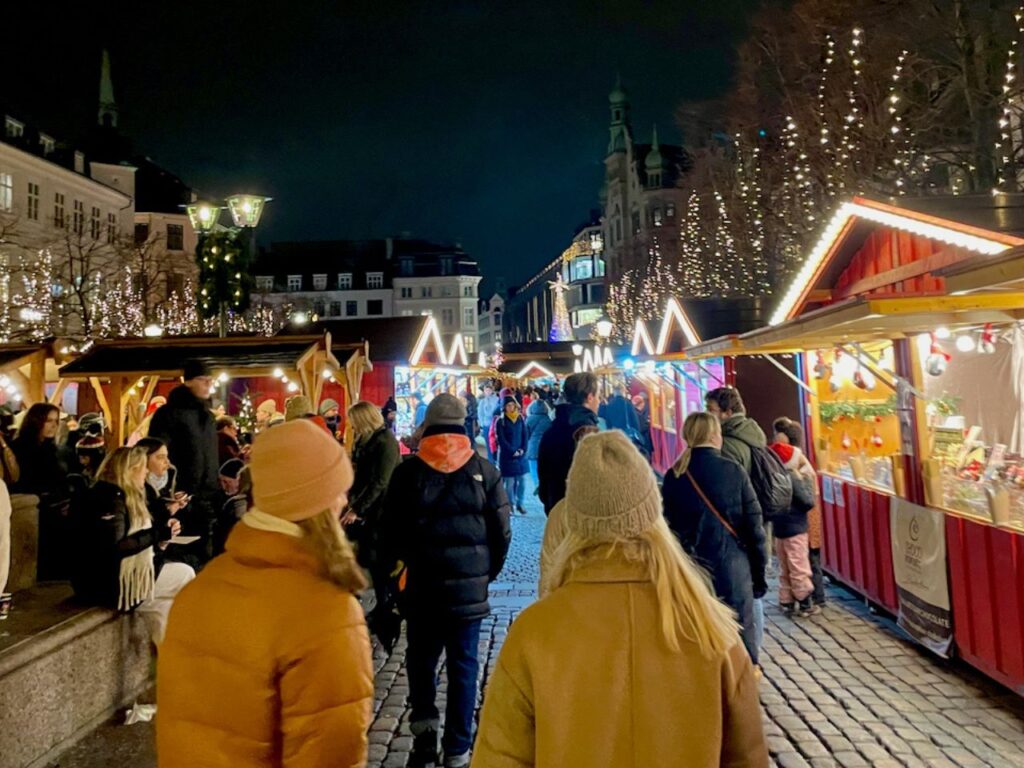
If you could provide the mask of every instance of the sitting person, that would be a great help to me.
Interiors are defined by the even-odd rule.
[[[103,463],[90,493],[88,504],[83,506],[78,525],[77,555],[72,580],[76,595],[84,601],[124,611],[136,610],[145,617],[153,643],[159,645],[162,641],[172,602],[175,596],[195,575],[194,569],[182,563],[163,562],[162,553],[171,538],[180,532],[180,524],[174,517],[156,526],[146,504],[145,486],[148,470],[147,454],[144,448],[121,447],[112,452]]]

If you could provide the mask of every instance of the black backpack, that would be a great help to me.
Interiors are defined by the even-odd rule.
[[[765,519],[769,520],[776,516],[789,513],[793,498],[793,482],[788,472],[777,455],[770,448],[750,446],[751,460],[750,478]]]

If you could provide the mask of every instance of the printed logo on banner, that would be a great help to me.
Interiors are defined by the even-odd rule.
[[[944,514],[936,510],[918,506],[898,497],[891,497],[890,508],[893,564],[899,602],[898,623],[912,638],[939,655],[948,657],[953,639],[952,620],[948,588]]]

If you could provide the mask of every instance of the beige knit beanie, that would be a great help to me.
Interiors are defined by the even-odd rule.
[[[251,474],[255,506],[263,512],[295,522],[310,518],[329,508],[341,494],[348,491],[353,481],[353,470],[347,455],[338,442],[320,427],[308,419],[298,419],[280,425],[259,435],[253,443],[249,467]]]
[[[295,395],[286,399],[285,406],[285,421],[292,421],[303,417],[314,412],[309,398],[304,395]]]
[[[621,536],[630,537],[639,535],[651,528],[662,515],[662,501],[654,474],[644,458],[621,430],[610,430],[585,437],[578,444],[567,479],[566,512],[565,523],[568,529],[583,537],[602,539]]]

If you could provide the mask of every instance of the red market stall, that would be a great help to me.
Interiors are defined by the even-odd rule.
[[[913,202],[897,207],[857,198],[837,212],[772,318],[772,326],[739,337],[736,343],[749,353],[796,354],[801,358],[803,410],[812,456],[820,471],[824,532],[823,565],[830,574],[895,615],[916,639],[940,653],[957,652],[971,665],[1024,694],[1024,406],[1020,400],[1024,387],[1024,280],[1005,279],[993,285],[994,262],[1007,262],[1024,248],[1024,238],[1003,231],[1015,217],[1006,209],[992,211],[986,228],[984,207],[976,201],[951,202],[964,208],[943,218],[913,209]],[[908,565],[929,576],[916,584],[905,576]],[[921,599],[922,589],[939,596],[933,600]],[[1024,209],[1016,217],[1024,232]]]

